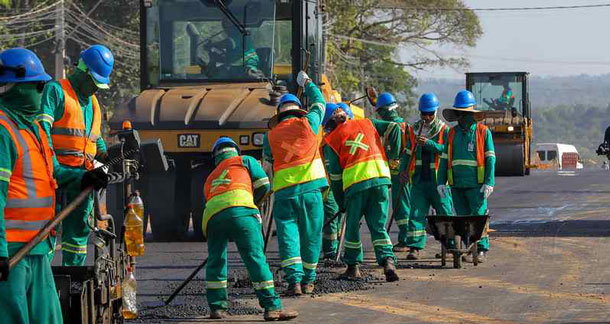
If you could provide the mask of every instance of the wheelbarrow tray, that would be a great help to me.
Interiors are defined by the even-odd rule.
[[[489,215],[481,216],[448,216],[428,215],[427,220],[428,230],[442,246],[442,266],[444,266],[446,253],[454,254],[454,268],[461,268],[461,255],[465,253],[473,253],[474,256],[477,253],[476,244],[487,232],[489,219]],[[455,246],[449,246],[449,242],[454,242]],[[476,260],[473,264],[477,265]]]

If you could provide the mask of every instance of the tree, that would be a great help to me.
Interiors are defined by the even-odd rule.
[[[482,33],[478,17],[459,0],[406,0],[388,1],[366,0],[327,0],[325,6],[327,15],[325,24],[328,38],[327,47],[327,71],[334,86],[340,89],[344,95],[353,96],[360,94],[365,86],[374,86],[383,91],[393,92],[404,106],[412,107],[416,99],[412,91],[418,82],[412,72],[432,67],[451,66],[463,66],[467,64],[466,60],[460,57],[447,57],[439,53],[437,49],[446,45],[457,47],[473,47]],[[445,10],[453,7],[456,10]]]

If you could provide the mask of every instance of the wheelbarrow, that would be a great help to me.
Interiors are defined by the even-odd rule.
[[[427,217],[428,229],[435,239],[441,243],[441,264],[444,268],[446,264],[446,257],[449,252],[453,255],[453,266],[457,269],[462,268],[462,255],[470,252],[473,257],[473,262],[475,266],[479,263],[476,257],[478,252],[476,243],[488,232],[489,215],[481,216],[447,216],[429,215]],[[455,242],[451,246],[450,242]]]

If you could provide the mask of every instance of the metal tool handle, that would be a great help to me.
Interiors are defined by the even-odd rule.
[[[208,261],[208,258],[206,258],[203,263],[202,263],[184,280],[180,286],[176,288],[172,294],[168,298],[165,302],[165,305],[169,305],[173,300],[192,279],[196,276],[199,271],[204,268]]]
[[[9,268],[11,269],[18,263],[38,244],[49,235],[52,230],[60,223],[86,199],[93,191],[93,187],[89,187],[85,189],[53,219],[48,222],[38,233],[37,235],[18,251],[9,261]]]
[[[310,52],[309,50],[305,50],[305,55],[306,55],[305,59],[304,70],[307,74],[308,71],[309,64],[310,58]],[[297,90],[297,96],[302,103],[303,100],[303,94],[304,88],[299,86]]]

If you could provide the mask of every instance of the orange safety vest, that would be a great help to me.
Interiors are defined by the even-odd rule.
[[[415,140],[415,136],[414,132],[413,127],[409,127],[409,135],[411,142],[411,156],[409,164],[408,171],[410,181],[412,181],[413,176],[415,172],[416,166],[416,155],[415,148],[416,150]],[[439,133],[438,144],[444,144],[444,132],[446,128],[446,125],[442,125]],[[438,172],[439,167],[440,163],[440,154],[436,153],[435,156],[435,173]],[[423,150],[422,153],[423,155]]]
[[[383,177],[390,178],[390,172],[387,159],[381,141],[381,139],[371,121],[367,119],[361,120],[349,120],[340,125],[324,138],[326,142],[338,156],[340,165],[343,170],[342,179],[344,192],[353,185],[370,179]]]
[[[85,166],[89,170],[93,169],[93,164],[97,151],[96,142],[101,135],[101,111],[99,104],[95,95],[91,96],[93,111],[93,117],[90,134],[87,136],[85,121],[83,112],[77,96],[68,79],[61,79],[59,82],[63,90],[64,96],[64,113],[61,119],[54,122],[51,131],[51,136],[58,162],[64,165],[75,167]]]
[[[485,167],[485,141],[488,129],[485,125],[478,123],[476,127],[475,135],[476,141],[476,156],[477,178],[477,182],[481,185],[484,181]],[[453,185],[453,142],[455,134],[455,127],[459,126],[455,126],[450,129],[448,137],[448,181],[449,185]]]
[[[306,118],[291,118],[281,122],[268,133],[268,137],[274,161],[273,166],[274,171],[273,184],[273,190],[276,192],[282,189],[299,184],[325,178],[326,174],[319,150],[321,137],[315,134]]]
[[[29,242],[55,215],[55,190],[57,186],[53,176],[53,163],[52,159],[53,153],[43,129],[38,122],[34,122],[40,135],[40,142],[30,130],[19,128],[4,112],[0,111],[0,126],[8,131],[17,150],[17,158],[9,182],[7,199],[4,214],[7,242]]]
[[[207,178],[204,187],[204,192],[206,200],[206,204],[203,216],[203,232],[207,234],[207,224],[212,217],[222,211],[228,208],[242,206],[240,207],[258,208],[254,203],[252,183],[249,171],[244,164],[241,156],[236,156],[224,160],[214,169]]]

